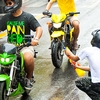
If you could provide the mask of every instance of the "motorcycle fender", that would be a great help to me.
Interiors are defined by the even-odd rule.
[[[61,37],[59,36],[66,34],[62,31],[54,31],[51,35],[52,38]]]
[[[0,81],[5,81],[6,83],[6,90],[8,90],[10,82],[10,77],[8,75],[2,74],[0,76]]]

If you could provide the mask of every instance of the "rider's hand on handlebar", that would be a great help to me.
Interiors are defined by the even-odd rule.
[[[50,11],[46,10],[42,12],[43,15],[47,15],[49,12]]]
[[[39,42],[39,39],[34,38],[33,40],[32,38],[31,45],[33,46],[37,46]]]

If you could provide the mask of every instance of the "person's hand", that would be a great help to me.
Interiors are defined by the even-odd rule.
[[[32,39],[31,44],[33,46],[37,46],[39,42],[39,39],[34,39],[36,38]]]
[[[49,11],[50,10],[46,10],[41,13],[44,15],[48,15]]]
[[[80,68],[80,64],[78,62],[72,61],[72,63],[71,63],[74,67],[75,68]]]

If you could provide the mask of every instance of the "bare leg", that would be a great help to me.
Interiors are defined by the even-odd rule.
[[[50,36],[52,33],[51,31],[52,25],[52,23],[48,23],[48,29]],[[51,41],[52,40],[51,35],[50,37]]]
[[[27,74],[27,78],[30,79],[32,78],[34,69],[34,59],[32,54],[28,52],[26,53],[24,53],[25,66],[25,71]]]
[[[51,30],[52,26],[52,23],[48,23],[48,30],[50,37],[50,42],[52,39],[51,34],[52,34]],[[51,48],[51,44],[49,48],[50,50]]]
[[[74,28],[73,36],[74,38],[73,44],[75,49],[79,49],[78,48],[77,42],[80,30],[79,23],[77,20],[74,20],[72,23],[72,24]]]

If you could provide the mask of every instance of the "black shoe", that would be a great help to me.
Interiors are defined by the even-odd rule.
[[[33,85],[33,84],[35,81],[34,82],[33,77],[31,80],[27,78],[26,84],[25,85],[25,89],[30,90],[32,89]]]

